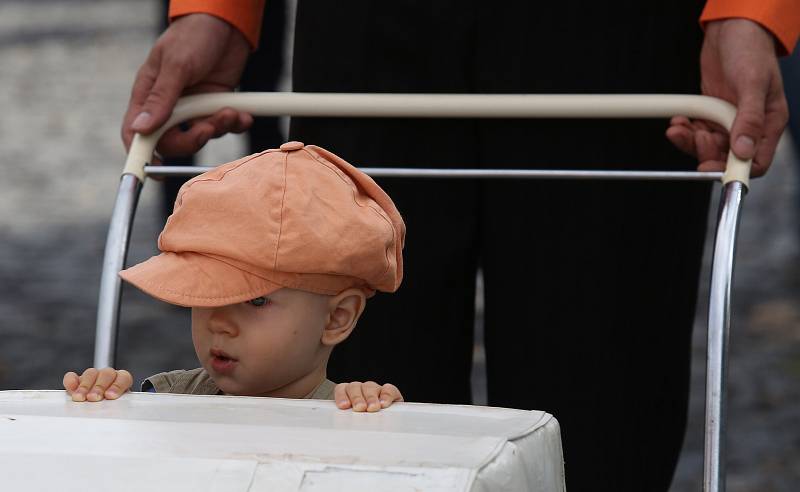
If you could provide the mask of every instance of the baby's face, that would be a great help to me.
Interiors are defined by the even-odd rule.
[[[247,302],[215,308],[192,308],[192,334],[195,350],[200,361],[222,391],[227,394],[258,396],[287,396],[283,389],[321,370],[324,377],[324,366],[327,361],[327,351],[321,340],[329,315],[328,297],[303,291],[283,288],[267,296]]]

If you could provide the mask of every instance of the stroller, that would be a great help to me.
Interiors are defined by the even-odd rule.
[[[729,129],[735,117],[735,108],[727,102],[703,96],[666,95],[484,95],[243,93],[191,96],[180,100],[171,118],[160,131],[148,136],[135,135],[122,176],[111,220],[104,258],[98,309],[94,367],[114,366],[121,286],[117,273],[123,269],[137,200],[146,176],[199,174],[210,168],[149,166],[156,143],[166,129],[188,119],[212,113],[226,106],[258,115],[365,117],[507,118],[635,118],[668,117],[678,114],[711,120]],[[560,179],[682,180],[721,181],[723,186],[714,244],[708,319],[708,340],[705,427],[704,491],[722,491],[725,487],[725,388],[728,336],[730,324],[730,301],[736,237],[742,201],[749,185],[750,164],[729,153],[726,172],[581,171],[504,169],[500,170],[446,169],[361,168],[372,177]]]

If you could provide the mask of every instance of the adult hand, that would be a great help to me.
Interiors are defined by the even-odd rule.
[[[244,36],[235,28],[221,19],[205,14],[190,14],[176,19],[156,42],[136,76],[127,110],[123,120],[122,137],[125,147],[129,148],[134,133],[150,134],[166,122],[180,96],[199,93],[231,91],[237,86],[249,54],[250,48]],[[252,116],[226,107],[211,116],[194,120],[186,130],[171,129],[164,134],[157,148],[162,155],[190,155],[197,151],[210,139],[231,132],[239,133],[247,129],[252,123]]]
[[[698,120],[692,121],[682,116],[674,117],[666,133],[670,141],[680,149],[699,158],[699,171],[724,171],[730,141],[735,155],[742,159],[753,159],[752,176],[761,176],[766,172],[772,161],[779,139],[788,120],[788,108],[775,52],[775,42],[771,34],[755,22],[745,19],[734,18],[710,22],[706,27],[706,32],[700,58],[703,94],[727,100],[736,106],[738,111],[729,136],[727,131],[715,124]]]

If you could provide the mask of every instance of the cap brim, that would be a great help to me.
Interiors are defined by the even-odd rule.
[[[171,304],[188,307],[215,307],[247,301],[274,292],[283,286],[237,268],[217,259],[199,253],[183,252],[179,253],[165,252],[146,261],[120,272],[120,277],[153,297]]]

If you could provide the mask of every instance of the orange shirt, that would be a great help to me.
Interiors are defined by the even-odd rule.
[[[767,29],[777,38],[779,54],[787,54],[792,51],[800,35],[800,1],[796,0],[707,0],[705,7],[700,19],[701,24],[704,25],[711,21],[728,18],[746,18],[757,22]]]
[[[785,54],[791,52],[800,34],[800,1],[796,0],[707,0],[705,7],[700,19],[702,25],[714,20],[729,18],[747,18],[757,22],[766,28],[776,37],[780,53]],[[232,24],[244,34],[254,49],[257,45],[260,33],[261,21],[265,0],[171,0],[169,12],[170,19],[191,13],[207,13],[218,17]]]
[[[261,24],[265,0],[170,0],[169,15],[170,21],[180,16],[192,13],[206,13],[222,19],[233,25],[244,34],[254,50],[257,46],[260,34]]]

